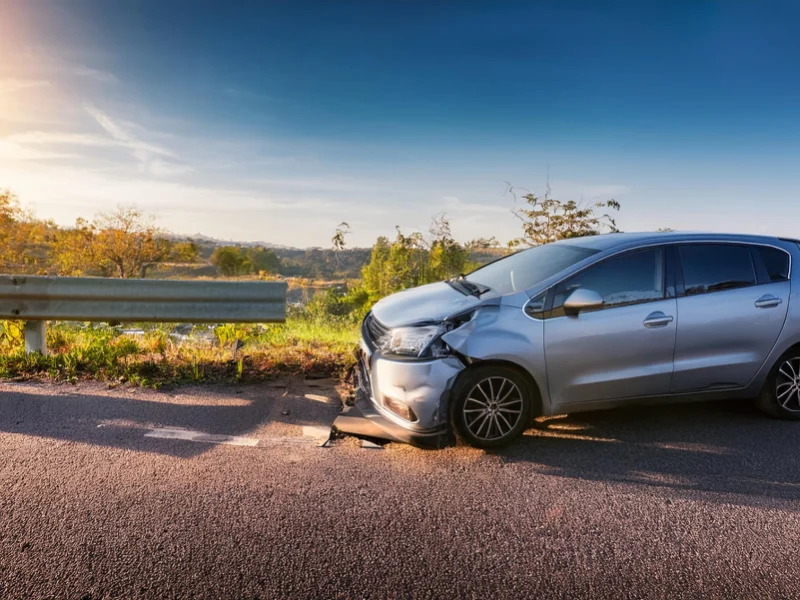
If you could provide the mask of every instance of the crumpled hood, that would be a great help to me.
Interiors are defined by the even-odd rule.
[[[428,321],[440,321],[449,316],[480,304],[481,300],[474,296],[463,294],[444,282],[439,282],[398,292],[381,300],[374,305],[372,312],[376,319],[388,327],[394,327],[413,324]]]

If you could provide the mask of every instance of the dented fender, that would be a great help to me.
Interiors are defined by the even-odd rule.
[[[481,306],[477,309],[471,319],[459,327],[443,335],[442,339],[450,348],[470,361],[501,361],[514,364],[528,372],[537,384],[541,395],[543,413],[550,414],[550,403],[547,386],[544,344],[544,322],[527,316],[520,307],[503,304]]]

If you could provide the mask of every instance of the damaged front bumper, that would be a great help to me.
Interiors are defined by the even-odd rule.
[[[452,441],[448,423],[448,411],[449,392],[457,375],[463,370],[464,366],[456,357],[449,357],[422,361],[389,359],[365,348],[359,352],[359,360],[356,372],[356,396],[354,406],[346,407],[334,423],[336,430],[354,435],[403,442],[419,447],[439,448],[449,445]],[[397,406],[407,407],[412,420],[398,415]]]
[[[363,392],[357,391],[354,406],[346,406],[334,422],[334,429],[344,433],[360,437],[373,438],[405,443],[421,448],[439,449],[450,445],[451,441],[450,434],[446,426],[430,432],[420,432],[407,429],[389,420],[383,416],[375,409],[373,404]]]

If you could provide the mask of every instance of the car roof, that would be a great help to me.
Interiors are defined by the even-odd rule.
[[[613,233],[564,239],[552,243],[556,245],[566,245],[595,251],[596,252],[524,291],[532,297],[561,280],[590,265],[605,256],[616,254],[617,252],[659,243],[699,242],[725,242],[763,244],[778,247],[788,252],[797,252],[800,241],[793,239],[747,234],[736,234],[705,232],[656,231],[650,232]]]
[[[696,240],[701,241],[722,241],[760,243],[782,246],[781,239],[775,237],[750,234],[737,234],[706,232],[669,231],[657,231],[655,232],[637,232],[613,233],[562,240],[555,243],[581,247],[601,251],[612,250],[625,247],[630,247],[657,242],[682,242]]]

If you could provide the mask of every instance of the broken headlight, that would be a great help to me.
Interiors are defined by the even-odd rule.
[[[397,327],[390,330],[378,340],[378,346],[383,354],[422,358],[425,357],[439,357],[450,353],[439,337],[449,329],[443,324],[435,325]]]

